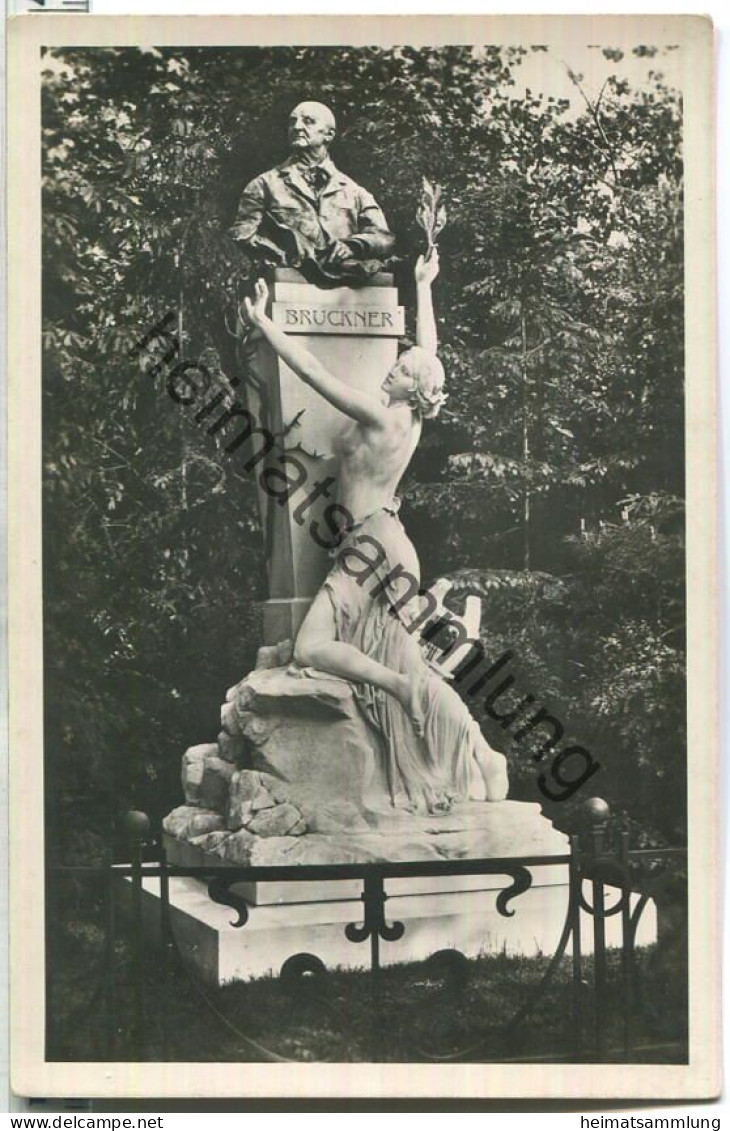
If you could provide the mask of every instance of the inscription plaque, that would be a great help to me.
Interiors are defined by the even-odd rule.
[[[360,304],[356,307],[323,303],[316,304],[292,301],[274,301],[272,311],[272,321],[290,334],[328,334],[397,337],[404,334],[404,312],[401,306],[392,307]]]

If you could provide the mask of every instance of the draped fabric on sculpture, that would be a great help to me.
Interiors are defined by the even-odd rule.
[[[418,737],[406,712],[394,697],[369,684],[353,685],[359,705],[368,720],[383,738],[386,777],[393,804],[401,808],[434,812],[446,810],[454,801],[484,796],[482,779],[474,756],[478,744],[487,745],[479,727],[454,689],[429,667],[416,640],[393,607],[399,596],[388,582],[388,575],[406,571],[418,580],[420,571],[415,550],[393,509],[383,508],[356,526],[338,548],[336,562],[323,584],[334,610],[337,639],[352,644],[362,652],[391,669],[407,673],[418,682],[425,725],[423,738]],[[384,551],[372,572],[363,568],[365,558],[372,562],[372,547],[377,544]]]

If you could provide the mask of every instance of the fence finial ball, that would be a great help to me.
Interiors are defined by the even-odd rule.
[[[130,810],[125,815],[124,822],[126,831],[131,838],[143,840],[150,831],[150,822],[149,818],[144,812],[136,810]]]
[[[591,797],[584,802],[583,806],[583,810],[586,817],[591,824],[596,826],[605,824],[610,818],[611,814],[610,808],[606,801],[597,797]]]

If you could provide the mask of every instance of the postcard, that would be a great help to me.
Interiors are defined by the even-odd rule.
[[[18,1094],[105,1097],[711,1098],[720,1092],[716,669],[713,28],[704,16],[114,17],[36,14],[9,21],[9,438],[12,1084]]]

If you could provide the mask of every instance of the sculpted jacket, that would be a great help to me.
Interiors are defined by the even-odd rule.
[[[333,241],[344,241],[351,252],[353,261],[374,261],[376,271],[395,243],[382,211],[372,195],[338,170],[329,157],[317,167],[323,185],[317,190],[305,175],[303,167],[290,157],[287,161],[255,178],[244,188],[235,223],[230,230],[231,237],[258,250],[271,263],[281,266],[300,267],[308,260],[326,274],[342,274],[333,265],[329,271],[327,251]]]

